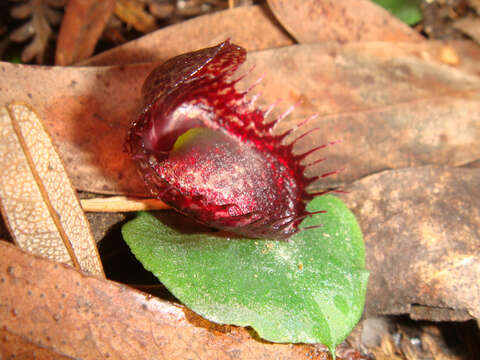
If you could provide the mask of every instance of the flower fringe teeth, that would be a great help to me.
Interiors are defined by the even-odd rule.
[[[142,87],[143,107],[138,118],[133,124],[127,137],[127,148],[146,184],[154,195],[178,211],[214,228],[253,238],[268,238],[285,239],[298,231],[302,219],[313,214],[306,211],[306,203],[319,193],[308,193],[306,188],[319,178],[336,172],[332,172],[313,177],[305,177],[304,172],[307,167],[322,160],[304,166],[302,162],[308,155],[326,146],[322,145],[296,156],[292,151],[295,142],[306,135],[305,133],[286,145],[284,139],[312,118],[307,119],[296,127],[277,135],[273,135],[273,129],[293,108],[276,120],[265,122],[268,112],[254,107],[254,101],[246,97],[248,91],[240,92],[235,89],[235,84],[241,79],[231,80],[232,75],[246,59],[246,50],[228,40],[216,46],[181,55],[169,60],[152,71]]]

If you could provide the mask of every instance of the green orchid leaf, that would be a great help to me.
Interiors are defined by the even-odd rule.
[[[225,237],[206,234],[185,234],[166,226],[150,213],[141,213],[133,220],[123,226],[122,231],[125,240],[138,260],[162,282],[181,302],[200,315],[216,323],[250,326],[264,339],[274,342],[291,343],[323,343],[334,351],[336,345],[343,341],[358,321],[363,311],[368,275],[364,262],[364,246],[360,229],[353,215],[338,197],[327,195],[312,200],[306,209],[312,212],[325,209],[328,213],[315,215],[304,220],[300,227],[315,227],[295,234],[288,242],[269,240],[257,240]]]
[[[409,25],[413,25],[419,22],[423,19],[423,15],[421,9],[421,0],[372,0],[377,4],[388,10],[391,14],[395,16],[405,23]]]

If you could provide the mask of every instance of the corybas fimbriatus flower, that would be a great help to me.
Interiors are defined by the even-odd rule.
[[[308,155],[325,146],[320,145],[302,154],[295,155],[292,151],[295,140],[285,144],[285,139],[294,129],[275,135],[272,130],[281,118],[271,121],[265,121],[266,111],[254,107],[253,102],[246,97],[248,91],[241,92],[234,89],[238,80],[231,80],[232,75],[246,59],[246,50],[225,40],[217,46],[178,56],[157,67],[146,79],[142,89],[144,103],[140,116],[133,124],[127,139],[127,149],[152,193],[176,210],[212,227],[252,238],[271,238],[284,239],[299,231],[299,223],[311,213],[306,211],[306,203],[318,194],[308,192],[306,188],[320,176],[306,177],[304,173],[307,165],[301,163]]]

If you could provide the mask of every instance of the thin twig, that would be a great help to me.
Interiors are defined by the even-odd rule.
[[[149,199],[133,198],[122,196],[113,196],[115,197],[102,198],[82,199],[81,202],[82,207],[85,212],[130,212],[135,211],[158,210],[169,209],[170,207],[160,200],[156,199]]]

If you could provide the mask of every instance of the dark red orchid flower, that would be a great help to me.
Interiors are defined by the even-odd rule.
[[[297,232],[301,220],[311,214],[306,211],[306,203],[316,195],[307,192],[305,188],[319,177],[307,178],[304,174],[305,166],[301,162],[307,155],[324,146],[318,147],[299,155],[292,154],[293,143],[283,144],[283,140],[293,129],[279,135],[272,134],[272,129],[279,120],[264,122],[266,111],[255,108],[244,92],[238,92],[235,88],[236,81],[231,80],[231,76],[246,59],[246,50],[226,41],[217,46],[178,56],[168,61],[154,70],[145,81],[142,91],[144,106],[138,120],[134,122],[127,139],[127,147],[146,183],[154,195],[178,211],[212,227],[252,238],[271,238],[284,239]]]

